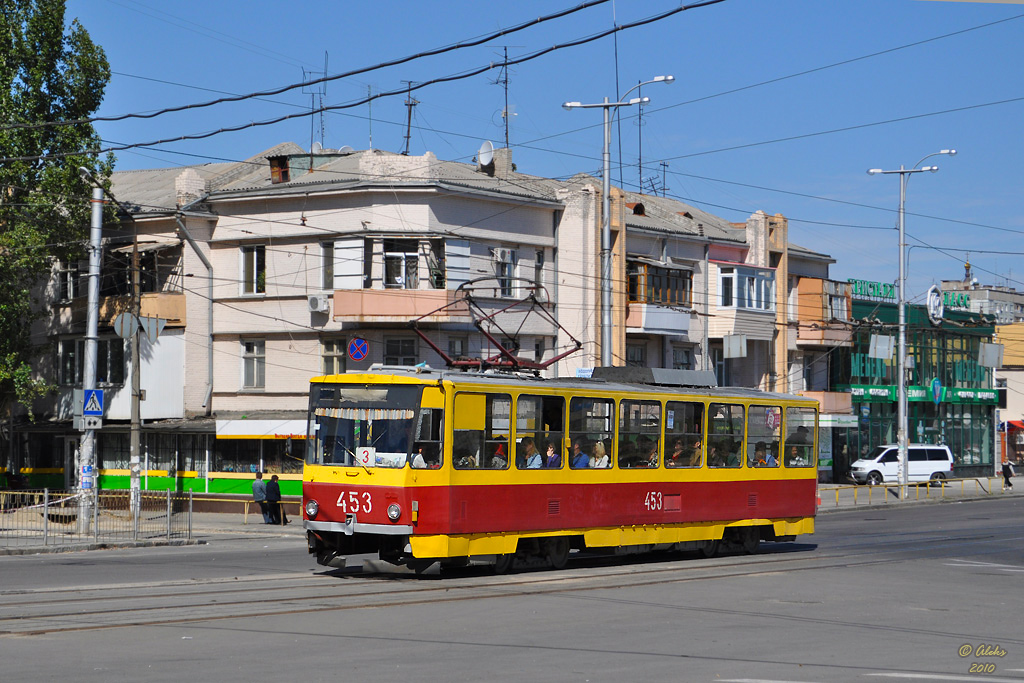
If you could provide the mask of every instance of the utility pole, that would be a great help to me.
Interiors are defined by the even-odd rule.
[[[411,134],[411,121],[413,108],[420,102],[411,97],[411,88],[413,81],[404,81],[408,87],[408,92],[407,99],[405,103],[407,107],[407,128],[405,138],[405,148],[402,154],[407,156],[409,153],[410,140]]]
[[[100,275],[102,255],[102,228],[104,197],[104,189],[85,171],[86,178],[93,185],[91,201],[91,218],[89,252],[87,315],[84,355],[83,380],[84,394],[96,389]],[[95,498],[96,433],[94,429],[86,428],[81,441],[76,475],[80,498],[78,509],[78,530],[83,533],[89,532]]]
[[[141,471],[140,454],[141,418],[140,414],[141,390],[140,316],[141,312],[140,267],[138,247],[138,227],[133,218],[134,236],[132,259],[132,292],[131,313],[134,319],[134,331],[131,335],[131,362],[132,366],[131,387],[130,464],[130,507],[133,514],[137,511],[141,495],[140,476]]]

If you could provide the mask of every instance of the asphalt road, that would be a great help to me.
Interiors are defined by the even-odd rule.
[[[575,559],[565,571],[523,571],[499,578],[474,567],[448,577],[366,574],[354,569],[327,570],[314,564],[300,534],[248,529],[246,533],[209,535],[205,545],[0,557],[0,675],[3,681],[450,681],[819,681],[952,680],[1024,681],[1021,581],[1024,576],[1024,500],[1005,498],[950,504],[851,510],[819,516],[817,533],[790,544],[763,545],[763,553],[703,559],[684,555]]]

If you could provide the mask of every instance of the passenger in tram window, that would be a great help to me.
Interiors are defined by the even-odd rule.
[[[750,457],[749,467],[762,467],[767,465],[767,445],[763,440],[756,443],[753,453]]]
[[[657,439],[652,439],[648,448],[648,452],[646,458],[641,466],[652,468],[658,468],[660,459],[659,442]]]
[[[504,444],[498,444],[494,454],[492,455],[490,467],[493,469],[503,469],[507,468],[508,460]]]
[[[417,469],[423,469],[427,468],[427,464],[423,454],[423,449],[419,448],[416,453],[412,460],[411,467]]]
[[[524,437],[521,441],[520,445],[526,469],[537,469],[542,467],[542,455],[537,450],[533,438],[529,437]]]
[[[696,439],[691,448],[690,457],[688,465],[691,467],[700,467],[702,463],[701,460],[701,442]]]
[[[590,459],[590,467],[597,469],[604,469],[609,467],[609,457],[607,453],[603,442],[599,440],[595,442],[593,449],[593,454]]]
[[[544,468],[560,469],[562,464],[560,448],[557,448],[555,442],[548,442],[546,451],[546,455],[544,463]]]
[[[585,444],[583,438],[576,438],[573,442],[572,446],[573,450],[571,462],[571,467],[575,469],[586,468],[590,467],[590,457],[586,452]]]
[[[684,466],[684,461],[686,459],[685,449],[683,439],[681,437],[674,439],[672,452],[666,459],[665,467],[675,468]]]

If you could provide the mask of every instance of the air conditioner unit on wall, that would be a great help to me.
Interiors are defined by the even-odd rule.
[[[308,300],[308,308],[310,312],[316,312],[325,313],[329,312],[329,303],[328,296],[324,294],[317,294],[315,295],[309,295]]]
[[[510,262],[512,250],[503,248],[494,248],[492,251],[494,261],[504,263]]]

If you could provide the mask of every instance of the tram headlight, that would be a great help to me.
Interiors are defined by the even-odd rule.
[[[305,511],[308,519],[313,520],[315,519],[318,513],[319,508],[318,504],[315,500],[311,499],[305,503]]]
[[[387,512],[388,519],[394,522],[398,521],[401,516],[401,506],[397,503],[393,503],[388,505]]]

